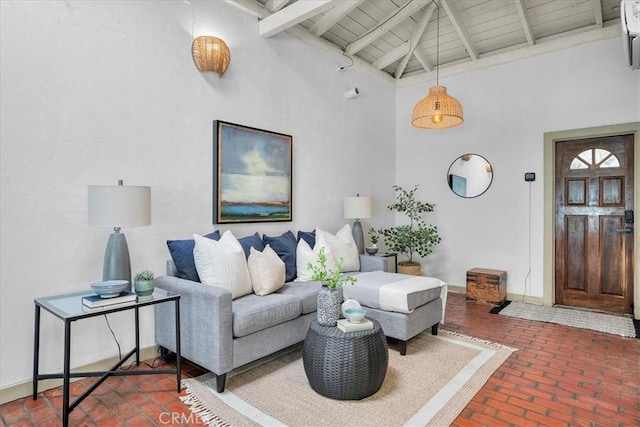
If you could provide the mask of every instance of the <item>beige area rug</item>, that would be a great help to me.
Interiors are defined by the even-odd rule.
[[[426,331],[408,342],[406,356],[400,356],[396,349],[389,348],[389,366],[382,387],[376,394],[359,401],[340,401],[323,397],[311,389],[304,371],[300,346],[273,359],[228,377],[225,392],[221,394],[215,393],[215,376],[209,373],[197,378],[183,380],[188,394],[182,400],[210,426],[285,426],[447,426],[452,422],[493,373],[515,350],[501,345],[478,340],[441,329],[436,337]]]

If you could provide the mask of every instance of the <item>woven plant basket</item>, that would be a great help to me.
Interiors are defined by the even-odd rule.
[[[398,273],[419,276],[421,275],[421,266],[420,264],[416,265],[408,265],[398,264],[397,269]]]

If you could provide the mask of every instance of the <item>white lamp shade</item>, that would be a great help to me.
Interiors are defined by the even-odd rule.
[[[371,197],[346,197],[344,200],[344,217],[348,219],[354,219],[371,218],[373,209]]]
[[[88,185],[88,225],[93,226],[118,227],[133,227],[151,225],[150,187],[144,186],[104,185],[105,186],[93,185]]]

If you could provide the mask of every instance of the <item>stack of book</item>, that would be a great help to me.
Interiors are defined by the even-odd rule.
[[[373,322],[370,320],[365,318],[361,322],[357,323],[352,323],[345,319],[340,319],[337,324],[337,328],[344,332],[350,332],[366,330],[373,329]]]
[[[92,295],[84,296],[82,300],[83,305],[92,308],[102,307],[110,305],[128,302],[135,301],[137,296],[135,292],[129,291],[124,291],[119,295],[115,297],[109,298],[103,298],[96,294]]]

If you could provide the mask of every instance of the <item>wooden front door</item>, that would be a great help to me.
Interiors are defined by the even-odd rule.
[[[556,169],[555,196],[556,214],[555,259],[555,295],[557,304],[598,309],[619,313],[631,313],[633,294],[633,207],[634,203],[633,160],[633,135],[616,136],[556,142]]]

